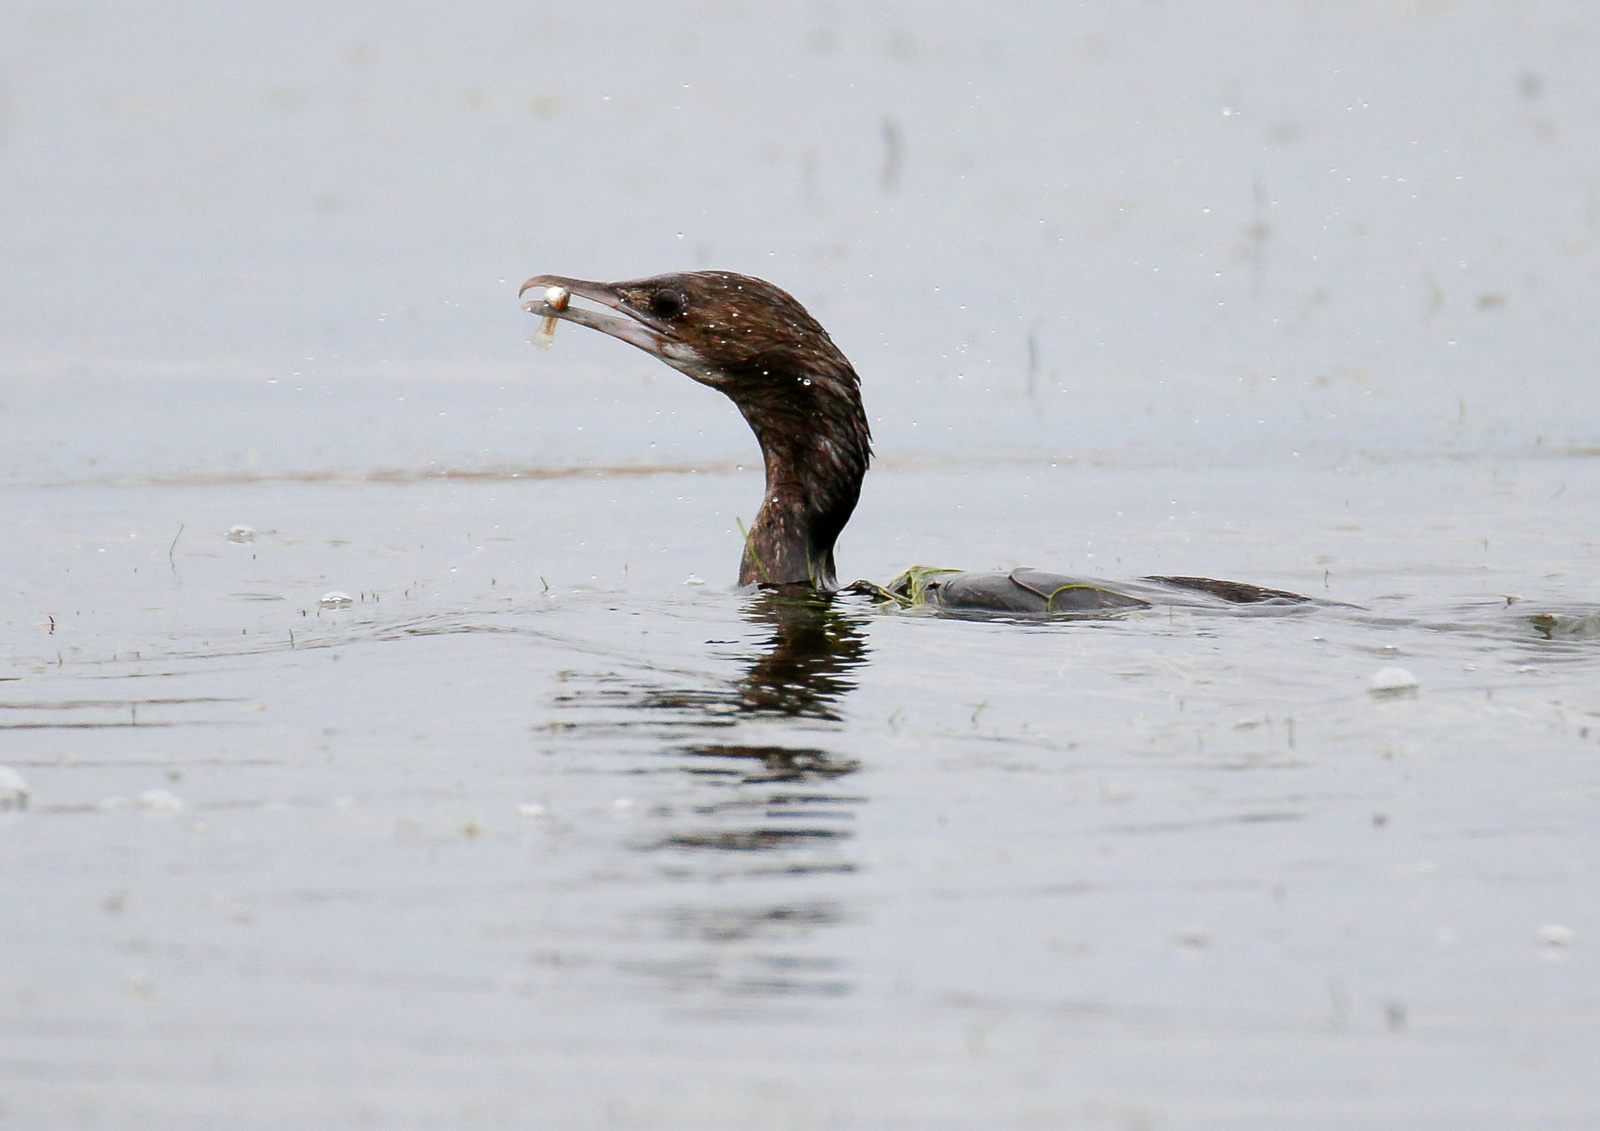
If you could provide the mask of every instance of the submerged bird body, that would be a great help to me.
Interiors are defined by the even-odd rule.
[[[1242,583],[1195,577],[1153,576],[1116,582],[1114,587],[1103,581],[1057,574],[1021,567],[1008,572],[949,571],[929,579],[920,593],[916,580],[898,579],[890,587],[895,596],[909,603],[970,611],[1040,614],[1100,614],[1178,605],[1193,608],[1222,608],[1232,606],[1302,604],[1310,600],[1295,593]]]
[[[560,319],[593,328],[636,346],[732,399],[754,432],[763,454],[766,479],[764,499],[748,532],[739,572],[739,585],[798,586],[830,591],[837,587],[833,548],[856,504],[871,455],[871,438],[856,371],[817,321],[792,296],[762,279],[726,272],[704,270],[609,284],[544,274],[529,280],[521,291],[538,287],[595,302],[616,314],[545,300],[529,301],[524,308],[546,319]],[[895,597],[943,607],[1011,613],[1105,612],[1172,604],[1209,605],[1303,602],[1308,599],[1287,592],[1201,578],[1161,577],[1110,587],[1101,582],[1022,569],[1003,574],[914,569],[890,585]]]

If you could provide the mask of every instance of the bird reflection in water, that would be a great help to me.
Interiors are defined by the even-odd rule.
[[[575,687],[563,699],[569,707],[602,707],[597,724],[614,742],[621,732],[655,740],[627,760],[623,773],[649,775],[661,784],[647,810],[655,832],[633,839],[633,848],[656,862],[656,880],[671,882],[679,899],[650,913],[669,952],[628,962],[628,967],[678,997],[753,1000],[809,1000],[842,996],[851,990],[837,959],[816,952],[816,934],[849,919],[839,882],[858,869],[844,851],[864,797],[843,788],[861,763],[817,741],[842,720],[842,702],[855,685],[852,673],[868,657],[862,618],[824,595],[763,592],[748,599],[744,619],[771,631],[745,658],[744,675],[720,689],[648,687],[614,681],[589,693]],[[713,880],[702,898],[683,899],[682,881]],[[788,722],[802,725],[805,741],[790,745]],[[713,741],[696,741],[709,729],[723,732]]]
[[[714,827],[676,831],[651,843],[650,848],[772,853],[779,850],[818,849],[849,838],[854,808],[864,799],[824,787],[857,771],[858,761],[817,745],[794,746],[777,741],[688,743],[671,749],[683,772],[707,782],[733,787],[733,796],[708,798],[692,808],[697,817],[713,819]],[[839,609],[831,599],[809,592],[790,594],[763,592],[752,598],[745,614],[749,622],[771,626],[771,635],[749,659],[746,674],[731,687],[714,719],[718,724],[760,719],[840,721],[839,702],[855,685],[849,674],[865,660],[867,649],[859,621]],[[806,854],[805,858],[761,863],[762,871],[851,871],[852,863]]]
[[[865,660],[867,649],[861,633],[862,622],[841,612],[830,599],[809,591],[791,594],[762,592],[753,599],[747,617],[753,622],[771,624],[774,633],[737,687],[744,710],[757,713],[838,720],[836,702],[856,686],[848,675]]]

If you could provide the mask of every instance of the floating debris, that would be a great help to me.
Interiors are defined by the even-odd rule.
[[[1373,696],[1383,698],[1394,698],[1413,697],[1418,694],[1420,682],[1416,676],[1408,670],[1400,667],[1387,667],[1377,672],[1371,679],[1369,689]]]
[[[341,591],[330,591],[321,597],[319,603],[325,609],[337,609],[349,607],[353,603],[353,599],[348,594]]]
[[[1569,616],[1546,613],[1539,613],[1529,618],[1531,625],[1547,639],[1566,638],[1582,638],[1600,636],[1600,613],[1595,613],[1585,616]]]
[[[256,532],[252,527],[245,525],[236,525],[231,527],[225,532],[225,536],[230,542],[239,543],[249,543],[254,541],[256,537]]]

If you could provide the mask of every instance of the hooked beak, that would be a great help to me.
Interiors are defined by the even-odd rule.
[[[621,313],[623,318],[572,305],[558,310],[545,301],[542,295],[523,304],[523,309],[538,316],[569,321],[594,329],[635,346],[659,358],[665,357],[669,335],[655,318],[630,306],[623,292],[611,284],[546,274],[533,277],[521,286],[519,296],[534,288],[563,287],[574,297],[585,299]]]

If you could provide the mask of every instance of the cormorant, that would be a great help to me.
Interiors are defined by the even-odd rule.
[[[636,346],[733,400],[752,429],[763,453],[767,486],[762,504],[749,530],[739,570],[739,584],[835,591],[834,543],[854,510],[871,456],[871,436],[855,370],[824,329],[791,295],[763,279],[723,271],[700,271],[609,283],[542,274],[525,282],[520,293],[542,287],[545,293],[523,307],[543,317],[547,337],[556,318],[592,328]],[[1219,607],[1246,604],[1308,602],[1298,594],[1241,583],[1189,577],[1148,577],[1115,585],[1024,568],[1005,572],[965,572],[916,568],[892,582],[888,590],[856,583],[908,603],[1012,613],[1100,613],[1174,604]],[[569,305],[572,295],[596,303],[616,314]]]

